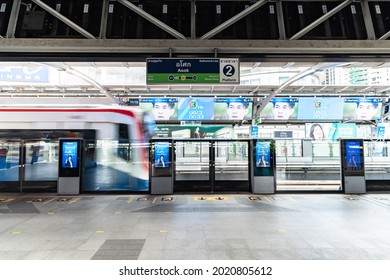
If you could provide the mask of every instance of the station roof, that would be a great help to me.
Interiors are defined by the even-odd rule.
[[[265,97],[279,87],[281,82],[272,82],[271,78],[261,81],[258,76],[268,75],[285,76],[298,74],[308,69],[319,68],[317,75],[318,82],[314,83],[293,82],[281,91],[278,95],[301,96],[314,96],[318,95],[331,96],[346,96],[369,95],[387,97],[390,93],[390,82],[368,82],[364,84],[336,83],[331,84],[325,81],[323,71],[327,68],[326,64],[322,67],[320,62],[240,62],[241,84],[236,85],[214,84],[194,84],[146,85],[146,62],[97,62],[0,62],[0,97],[76,97],[104,97],[108,93],[117,97],[162,96],[166,95],[179,96],[226,96]],[[381,61],[373,62],[349,62],[335,65],[346,73],[351,70],[362,69],[372,72],[386,71],[390,73],[390,63]],[[5,76],[16,69],[28,69],[31,68],[48,69],[44,81],[23,81],[11,76],[8,80]]]

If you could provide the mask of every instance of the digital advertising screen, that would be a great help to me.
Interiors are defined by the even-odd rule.
[[[141,98],[140,100],[139,107],[148,113],[149,115],[153,117],[155,121],[159,121],[176,120],[178,119],[178,98]]]
[[[269,167],[271,166],[270,162],[271,158],[270,152],[271,154],[270,146],[270,142],[262,142],[258,141],[257,143],[256,141],[256,167]]]
[[[298,110],[298,115],[297,119],[302,120],[341,120],[343,116],[344,98],[299,98],[299,106],[300,110]]]
[[[382,110],[382,98],[345,98],[343,110],[343,120],[375,120],[380,118]]]
[[[215,98],[214,105],[214,118],[217,120],[248,120],[252,119],[252,98]]]
[[[154,151],[154,157],[155,167],[158,168],[165,168],[169,167],[170,157],[170,144],[166,142],[155,142]]]
[[[78,162],[78,142],[76,141],[65,141],[63,142],[62,143],[62,168],[77,168]]]
[[[298,99],[296,98],[272,98],[270,101],[260,113],[260,117],[265,119],[284,120],[293,119],[297,119],[298,107]]]
[[[346,141],[346,164],[348,169],[360,169],[362,168],[361,161],[361,150],[362,148],[359,141]]]
[[[178,107],[178,118],[180,121],[193,120],[214,120],[214,98],[179,98]]]

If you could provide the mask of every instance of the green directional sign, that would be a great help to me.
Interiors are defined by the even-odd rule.
[[[147,59],[147,84],[183,84],[187,83],[194,84],[216,84],[220,83],[229,84],[239,84],[239,60],[234,58],[230,59],[215,58],[211,59],[176,59],[154,58],[152,59]]]

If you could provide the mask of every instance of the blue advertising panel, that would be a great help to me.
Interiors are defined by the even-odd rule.
[[[165,168],[169,167],[170,157],[169,155],[170,147],[168,142],[155,142],[154,151],[154,159],[155,167],[158,168]]]
[[[178,119],[181,120],[214,120],[214,98],[179,98],[178,107]]]
[[[259,127],[257,126],[251,126],[251,137],[254,138],[258,138]]]
[[[177,107],[178,99],[176,98],[141,98],[139,107],[145,111],[151,116],[153,116],[155,121],[177,120],[178,105]]]
[[[256,142],[256,167],[270,167],[270,157],[271,159],[270,152],[271,154],[270,147],[270,142],[258,142],[260,141]]]
[[[348,120],[375,120],[379,118],[381,114],[382,108],[382,98],[346,98],[345,101],[343,111],[343,119]]]
[[[361,159],[361,150],[362,148],[359,141],[346,141],[346,160],[347,168],[352,169],[360,169],[362,168]]]
[[[279,120],[297,119],[298,105],[298,99],[296,98],[272,98],[270,101],[261,112],[260,115],[261,118]]]
[[[63,142],[62,143],[62,168],[77,168],[78,162],[78,142],[76,141],[65,141]]]
[[[214,102],[214,116],[216,120],[250,120],[252,117],[252,98],[216,98]]]
[[[299,101],[298,120],[339,120],[343,118],[344,98],[300,98]]]
[[[385,126],[378,126],[377,129],[377,137],[381,139],[385,138]]]
[[[2,67],[0,70],[0,81],[17,82],[27,82],[44,83],[48,83],[49,71],[47,67]]]

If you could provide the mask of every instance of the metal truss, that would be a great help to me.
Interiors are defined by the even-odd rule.
[[[82,35],[88,40],[69,39],[74,46],[60,47],[58,42],[64,42],[60,39],[34,39],[35,42],[27,43],[28,39],[14,39],[16,26],[22,0],[14,0],[8,26],[6,38],[0,41],[0,51],[7,52],[6,55],[26,51],[23,47],[28,46],[27,55],[38,52],[42,53],[47,52],[52,53],[75,54],[78,46],[78,53],[126,53],[130,55],[135,54],[139,58],[154,55],[173,56],[200,55],[204,54],[217,56],[222,55],[245,57],[253,56],[265,59],[267,55],[287,53],[298,54],[314,54],[318,55],[347,54],[353,54],[359,49],[360,54],[370,54],[371,58],[374,53],[379,55],[383,54],[390,55],[389,43],[373,43],[375,42],[384,41],[390,37],[390,31],[376,39],[368,2],[381,2],[382,1],[366,0],[355,0],[331,1],[340,3],[336,6],[289,38],[286,36],[282,4],[293,0],[270,0],[244,1],[251,4],[245,9],[196,39],[196,2],[206,2],[206,0],[185,0],[191,2],[191,37],[186,37],[181,33],[128,0],[95,0],[102,1],[102,15],[99,36],[96,37],[89,32],[49,6],[42,0],[32,0],[30,1],[43,9]],[[107,29],[108,5],[113,2],[117,2],[142,17],[149,22],[176,38],[172,40],[138,40],[134,39],[126,40],[106,39]],[[275,3],[278,22],[279,38],[276,42],[272,40],[209,40],[221,32],[269,2]],[[334,41],[316,40],[299,40],[306,34],[331,17],[353,3],[361,6],[367,38],[366,43],[364,41],[349,40]],[[315,0],[307,1],[303,0],[298,3],[311,2],[328,2],[328,0]],[[36,42],[40,42],[41,49],[33,48]],[[354,42],[348,45],[349,41]]]

